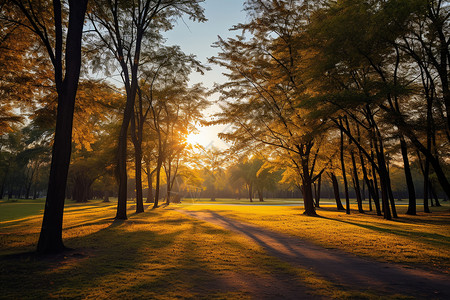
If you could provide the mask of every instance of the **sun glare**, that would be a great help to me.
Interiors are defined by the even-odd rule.
[[[187,137],[186,139],[187,143],[192,144],[190,145],[202,144],[202,134],[198,133],[190,133]]]

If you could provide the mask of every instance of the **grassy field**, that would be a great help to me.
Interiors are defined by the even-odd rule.
[[[334,298],[383,298],[394,295],[382,295],[334,284],[307,270],[291,266],[269,255],[259,246],[237,234],[191,218],[172,209],[213,210],[224,215],[297,236],[301,236],[328,247],[336,247],[377,258],[390,260],[400,253],[402,262],[414,264],[441,264],[435,268],[441,270],[449,264],[449,206],[443,207],[429,216],[403,217],[398,221],[388,222],[372,215],[353,214],[349,216],[328,210],[318,211],[323,218],[314,218],[303,216],[299,207],[255,205],[249,210],[247,206],[179,204],[135,215],[130,209],[128,221],[114,221],[115,203],[102,203],[94,200],[86,204],[67,203],[65,211],[64,232],[64,243],[73,250],[54,257],[39,257],[28,252],[35,250],[41,224],[43,201],[19,200],[15,202],[0,202],[0,276],[1,287],[0,299],[37,299],[48,298],[93,299],[119,298],[164,299],[184,298],[199,299],[247,299],[267,281],[280,286],[301,285],[309,294]]]
[[[179,207],[188,210],[210,210],[225,216],[247,222],[276,231],[303,238],[327,248],[336,248],[382,261],[397,262],[436,270],[448,273],[450,269],[450,205],[447,201],[440,207],[432,207],[432,214],[421,213],[418,205],[418,216],[409,216],[405,214],[407,206],[403,205],[397,206],[400,218],[392,221],[387,221],[372,212],[368,212],[368,208],[365,204],[365,215],[352,210],[350,215],[336,211],[334,205],[324,205],[317,210],[320,217],[309,217],[301,214],[302,206],[254,206],[250,209],[245,206],[215,205],[192,205],[185,203]]]

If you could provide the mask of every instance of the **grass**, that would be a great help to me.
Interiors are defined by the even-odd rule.
[[[66,246],[75,249],[56,256],[40,257],[29,252],[35,250],[41,223],[42,214],[32,214],[35,205],[42,205],[42,201],[19,201],[11,203],[0,203],[0,281],[2,285],[0,299],[39,299],[43,298],[92,299],[175,299],[240,299],[261,298],[265,295],[258,294],[268,282],[281,290],[295,286],[301,286],[307,294],[340,299],[376,299],[399,295],[381,295],[354,287],[344,287],[328,281],[309,270],[294,267],[269,255],[259,246],[240,235],[186,216],[170,208],[147,211],[137,215],[129,211],[129,221],[114,221],[115,204],[93,201],[86,204],[67,203],[65,211],[63,236]],[[255,222],[254,216],[275,218],[273,224],[287,212],[286,218],[298,218],[298,208],[256,206],[248,213],[250,222]],[[243,212],[244,206],[224,206],[214,206],[222,213],[239,218]],[[5,218],[10,212],[17,219]],[[9,211],[3,210],[5,204]],[[201,206],[190,206],[197,209]],[[190,208],[186,205],[178,207]]]
[[[214,205],[194,205],[184,204],[179,207],[188,210],[210,210],[225,216],[250,223],[273,230],[302,238],[327,248],[336,248],[362,256],[369,257],[380,261],[397,262],[413,266],[417,266],[442,272],[448,273],[450,269],[450,204],[444,202],[444,206],[432,208],[433,213],[427,214],[419,212],[417,216],[411,216],[405,215],[407,206],[397,206],[400,218],[392,221],[387,221],[371,212],[360,214],[353,210],[350,215],[335,210],[335,206],[325,205],[317,211],[320,217],[309,217],[302,214],[303,210],[301,206],[255,206],[250,209],[244,206]]]

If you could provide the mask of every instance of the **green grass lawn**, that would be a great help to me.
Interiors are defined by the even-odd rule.
[[[348,216],[328,210],[319,211],[323,218],[314,218],[302,216],[300,207],[256,205],[250,209],[246,206],[181,204],[153,210],[137,215],[130,209],[128,221],[113,221],[117,204],[94,201],[85,204],[67,203],[65,210],[63,237],[66,245],[74,250],[52,257],[40,257],[29,253],[36,248],[42,219],[43,200],[19,200],[15,202],[0,202],[0,276],[1,288],[0,299],[44,299],[52,298],[83,299],[175,299],[250,299],[254,287],[263,286],[265,282],[303,286],[312,295],[341,299],[350,298],[364,299],[395,298],[400,295],[382,295],[359,290],[360,287],[345,287],[330,282],[308,270],[294,267],[267,254],[264,249],[240,235],[186,216],[172,209],[214,210],[218,213],[282,232],[306,238],[322,245],[347,249],[343,244],[360,242],[365,239],[370,241],[363,245],[353,244],[365,256],[367,252],[392,253],[384,249],[388,243],[393,250],[405,244],[405,251],[424,252],[419,255],[410,254],[410,263],[438,263],[445,267],[449,260],[449,206],[444,207],[428,216],[402,218],[398,221],[388,222],[369,214],[364,215],[354,214]],[[322,240],[326,234],[330,236],[329,241]]]

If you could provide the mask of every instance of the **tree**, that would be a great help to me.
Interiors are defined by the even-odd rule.
[[[197,4],[203,1],[165,0],[108,1],[100,0],[93,0],[95,7],[89,15],[93,26],[99,37],[98,47],[104,46],[110,53],[103,52],[107,56],[112,55],[119,64],[126,94],[126,99],[121,128],[118,139],[117,170],[117,175],[119,183],[118,202],[116,219],[127,219],[126,211],[127,193],[127,168],[126,164],[128,128],[133,115],[139,82],[139,67],[145,62],[141,60],[142,49],[154,47],[161,38],[159,34],[159,30],[167,30],[171,28],[171,20],[186,13],[193,20],[205,21],[202,8]],[[105,58],[100,55],[98,65]]]
[[[49,181],[43,221],[37,249],[41,253],[52,253],[59,252],[65,249],[62,239],[62,231],[63,213],[68,170],[70,161],[72,128],[74,107],[81,65],[81,47],[82,33],[87,5],[87,0],[74,1],[68,0],[67,7],[59,0],[47,1],[36,3],[28,1],[11,0],[10,4],[22,14],[12,21],[21,24],[36,34],[42,43],[46,50],[54,69],[54,83],[58,97],[56,124]],[[65,14],[68,7],[68,15]],[[44,22],[45,17],[49,18]],[[49,26],[53,23],[53,27]]]
[[[269,146],[284,151],[283,156],[290,160],[296,171],[298,181],[303,193],[306,215],[316,215],[313,198],[312,185],[321,172],[316,173],[316,162],[320,149],[319,137],[326,129],[326,125],[320,118],[307,118],[307,110],[301,103],[310,96],[304,77],[302,68],[309,55],[306,49],[302,48],[305,28],[309,18],[310,10],[307,2],[251,0],[247,2],[247,10],[252,19],[248,23],[235,26],[236,30],[242,30],[242,35],[226,40],[221,39],[215,44],[221,51],[218,56],[210,60],[228,69],[230,73],[227,74],[229,81],[220,87],[224,103],[223,108],[224,112],[219,114],[219,121],[233,124],[233,132],[221,136],[244,147],[256,147]],[[251,37],[245,37],[246,32]]]

